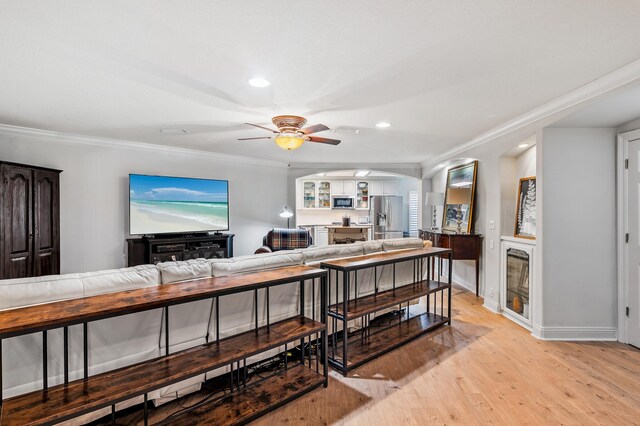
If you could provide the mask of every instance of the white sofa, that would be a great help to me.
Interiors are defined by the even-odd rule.
[[[424,242],[417,237],[321,247],[212,260],[201,259],[87,273],[8,280],[0,280],[0,311],[56,301],[159,285],[170,285],[175,282],[214,276],[220,276],[300,264],[315,266],[327,259],[356,256],[375,252],[422,247]],[[165,353],[163,310],[159,309],[89,323],[89,374],[95,374],[157,357]],[[3,345],[3,384],[5,398],[42,388],[42,333],[6,339]],[[208,337],[215,339],[215,305],[210,299],[170,307],[170,353],[206,343]],[[220,297],[220,338],[229,336],[254,328],[254,298],[251,292]],[[294,315],[299,312],[299,292],[297,282],[270,289],[270,321],[274,322]],[[48,332],[48,365],[50,386],[63,382],[63,341],[61,328]],[[150,393],[148,398],[159,404],[199,389],[204,380],[222,373],[228,369],[220,369]],[[73,326],[69,328],[70,344],[70,380],[81,378],[83,370],[82,326]],[[359,296],[374,292],[373,271],[362,271],[358,276]],[[413,277],[412,263],[406,262],[396,266],[397,284],[409,282]],[[82,424],[107,414],[111,411],[106,409],[72,420],[66,424]],[[266,324],[265,291],[259,291],[258,312],[260,325]],[[378,267],[378,281],[390,286],[392,267]],[[249,359],[248,364],[271,356],[280,351],[276,349]],[[307,315],[311,315],[311,290],[306,290]],[[141,397],[117,405],[118,410],[141,401]],[[319,286],[316,286],[316,315],[319,315]]]

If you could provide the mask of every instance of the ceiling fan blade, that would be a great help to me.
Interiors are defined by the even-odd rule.
[[[307,135],[327,130],[329,130],[330,129],[326,126],[322,124],[318,124],[316,125],[310,126],[305,128],[301,130],[301,132]]]
[[[240,138],[236,140],[250,140],[267,139],[271,139],[271,137],[254,137],[250,138]]]
[[[260,128],[266,130],[267,130],[273,133],[280,133],[276,130],[275,130],[262,126],[250,123],[245,123],[245,124]]]
[[[326,138],[318,137],[313,137],[313,136],[308,138],[308,141],[312,142],[329,144],[332,145],[336,145],[340,144],[340,140]]]

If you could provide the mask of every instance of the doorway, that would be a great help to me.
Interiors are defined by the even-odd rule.
[[[618,340],[640,348],[640,129],[618,135],[618,269]]]

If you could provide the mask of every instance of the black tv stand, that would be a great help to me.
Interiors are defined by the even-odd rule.
[[[127,239],[128,252],[127,257],[127,266],[134,266],[144,264],[153,264],[168,261],[176,261],[200,258],[226,258],[233,257],[233,242],[234,234],[217,233],[212,235],[207,234],[195,235],[178,235],[144,236],[140,238]]]

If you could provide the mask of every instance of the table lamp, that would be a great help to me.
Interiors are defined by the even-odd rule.
[[[462,233],[461,229],[462,219],[462,205],[469,205],[471,202],[471,188],[448,188],[447,193],[447,205],[458,205],[456,218],[457,220],[457,233]]]
[[[437,211],[437,206],[442,206],[444,203],[444,193],[428,192],[425,195],[425,206],[432,206],[432,226],[431,230],[434,231],[438,230],[436,221]]]

